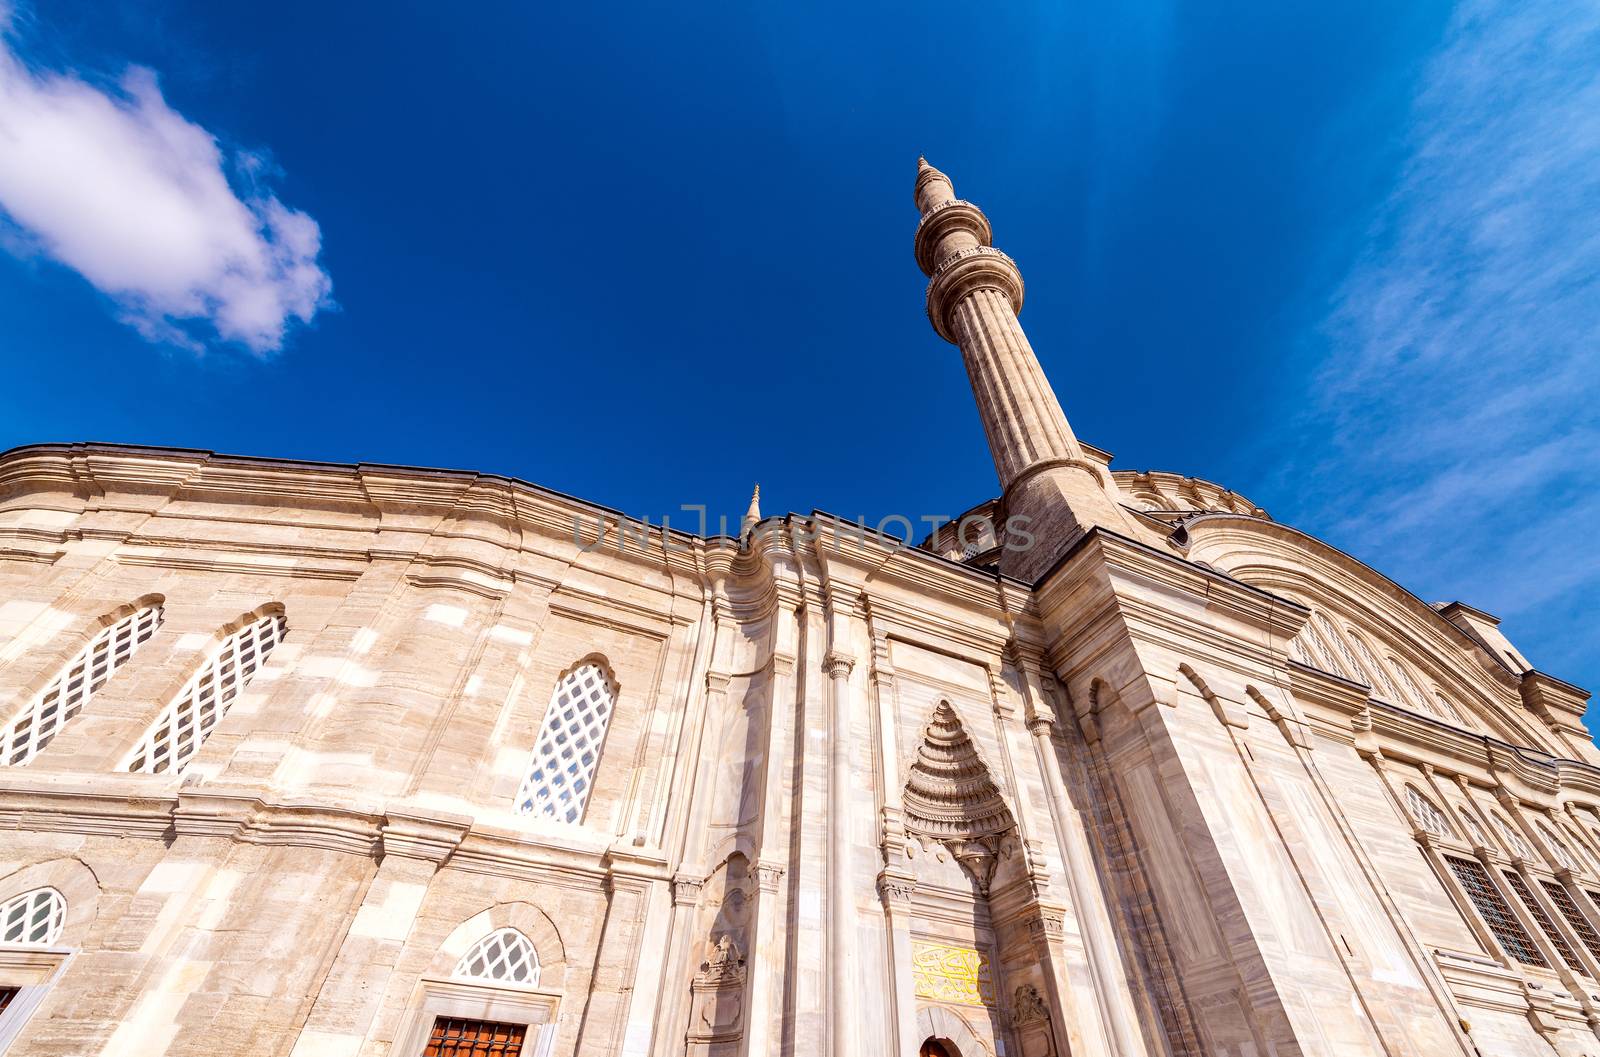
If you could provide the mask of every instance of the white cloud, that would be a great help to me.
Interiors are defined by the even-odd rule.
[[[1534,663],[1584,665],[1596,634],[1569,621],[1600,588],[1593,534],[1600,518],[1600,179],[1600,4],[1593,0],[1463,0],[1418,85],[1403,167],[1358,260],[1337,292],[1324,328],[1329,351],[1298,443],[1323,449],[1290,469],[1301,479],[1305,508],[1287,512],[1423,592],[1464,599],[1508,616],[1511,633],[1529,632]]]
[[[131,66],[114,90],[102,90],[75,74],[31,70],[4,34],[11,28],[0,3],[0,210],[15,228],[3,243],[8,249],[30,248],[74,269],[115,302],[122,317],[148,338],[200,350],[209,338],[238,343],[259,354],[281,349],[291,321],[307,322],[330,301],[331,280],[318,261],[321,238],[317,222],[255,186],[264,166],[259,156],[236,152],[229,157],[211,134],[170,108],[152,71]],[[230,184],[230,166],[239,176]]]

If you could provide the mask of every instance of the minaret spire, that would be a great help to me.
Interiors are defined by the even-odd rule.
[[[760,495],[760,485],[756,482],[747,511],[742,519],[741,534],[741,539],[748,540],[753,529],[761,520],[761,515],[759,503]]]
[[[1025,542],[1022,532],[1035,540],[1029,548],[1002,551],[1001,570],[1029,581],[1041,575],[1088,529],[1096,524],[1130,532],[1126,517],[1106,490],[1098,471],[1086,458],[1016,316],[1023,304],[1024,281],[1013,259],[993,247],[990,223],[979,207],[957,198],[949,177],[919,157],[914,196],[922,216],[914,240],[917,262],[928,277],[927,312],[935,332],[961,349],[1002,489],[1011,542]]]

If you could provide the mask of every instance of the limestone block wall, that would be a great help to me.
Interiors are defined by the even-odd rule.
[[[1513,673],[1482,641],[1366,570],[1252,514],[1204,513],[1186,522],[1183,548],[1092,529],[1039,586],[855,534],[824,516],[763,521],[747,541],[687,538],[629,523],[630,546],[616,543],[617,516],[515,481],[436,471],[278,463],[197,454],[69,445],[0,455],[0,723],[20,715],[104,626],[157,606],[163,621],[26,766],[0,766],[0,901],[49,887],[66,901],[59,934],[44,946],[0,942],[0,985],[20,988],[0,1027],[7,1055],[264,1053],[293,1057],[417,1057],[438,1017],[523,1025],[528,1057],[914,1053],[931,1037],[964,1057],[1183,1054],[1594,1054],[1600,1007],[1600,770],[1567,757],[1582,693],[1538,672]],[[280,616],[288,632],[234,695],[182,773],[129,773],[129,751],[235,631]],[[540,733],[568,707],[554,692],[585,665],[601,673],[610,706],[583,809],[574,823],[517,810]],[[1452,719],[1355,672],[1293,645],[1321,610],[1334,613],[1460,709]],[[1515,958],[1449,863],[1477,862],[1536,957]],[[518,936],[539,966],[520,979],[464,976],[469,953],[500,934]],[[613,542],[593,546],[594,519],[610,519]]]

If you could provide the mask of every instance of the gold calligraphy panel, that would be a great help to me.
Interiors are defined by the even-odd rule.
[[[928,1001],[955,1004],[995,1006],[994,988],[988,959],[977,950],[943,945],[922,941],[912,941],[912,972],[916,998]]]

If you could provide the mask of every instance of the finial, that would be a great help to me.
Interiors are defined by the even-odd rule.
[[[927,162],[925,156],[919,156],[917,176],[914,187],[914,201],[920,212],[926,213],[936,206],[955,200],[953,185],[947,176]]]
[[[759,506],[760,492],[760,485],[756,482],[747,511],[742,522],[741,539],[748,539],[753,529],[762,519]]]

